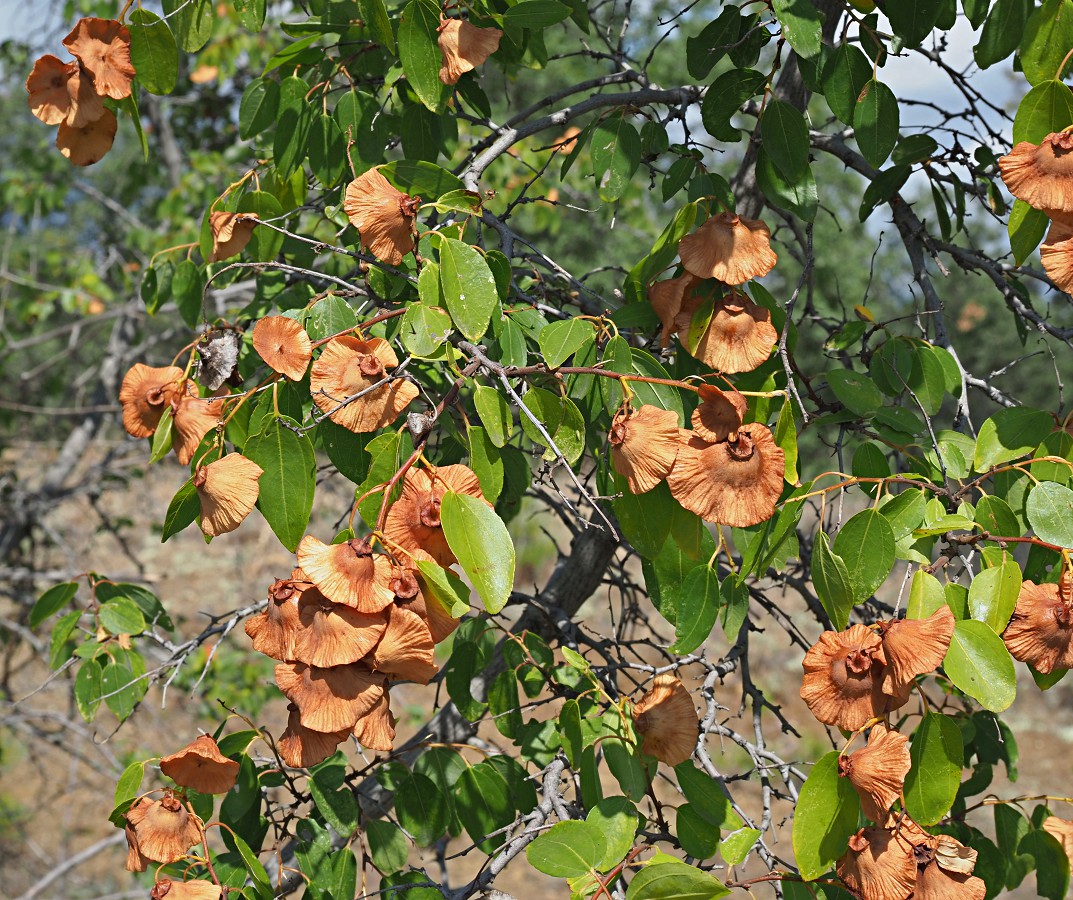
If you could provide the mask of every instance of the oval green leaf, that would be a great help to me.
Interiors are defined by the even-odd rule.
[[[268,421],[260,433],[249,438],[243,449],[243,455],[260,466],[264,472],[260,475],[258,507],[281,543],[294,553],[307,527],[314,497],[316,478],[316,461],[312,443],[307,435],[297,433],[298,423],[286,417]]]
[[[166,23],[148,10],[137,8],[131,13],[129,21],[131,63],[137,72],[138,79],[144,88],[152,94],[165,95],[174,91],[178,75],[178,51],[174,36]]]
[[[859,799],[848,779],[840,777],[838,771],[838,752],[832,751],[819,760],[801,788],[793,822],[792,841],[796,862],[803,879],[812,880],[822,876],[845,853],[849,839],[856,830],[860,807]]]
[[[530,864],[539,871],[555,877],[566,878],[578,877],[596,869],[600,863],[606,850],[606,843],[598,828],[584,821],[564,821],[556,823],[550,830],[538,836],[526,849],[526,856]]]
[[[1073,490],[1061,484],[1047,481],[1038,484],[1030,491],[1026,504],[1026,514],[1032,528],[1041,540],[1066,548],[1073,548]]]
[[[895,542],[893,532],[886,518],[875,509],[867,509],[853,516],[839,532],[834,541],[834,552],[844,560],[853,590],[854,600],[859,603],[870,598],[891,572],[895,558]]]
[[[1016,694],[1016,680],[1013,661],[1003,641],[988,624],[974,620],[965,620],[956,623],[951,643],[943,663],[944,669],[955,686],[993,712],[1000,712],[1010,706]]]
[[[928,712],[913,736],[910,751],[912,765],[904,783],[904,794],[907,811],[914,820],[923,826],[937,823],[951,808],[960,786],[962,768],[964,760],[964,747],[960,730],[954,720],[947,716]]]
[[[515,565],[515,548],[505,525],[495,511],[480,498],[448,491],[443,496],[441,507],[442,527],[449,546],[476,590],[488,612],[495,614],[502,610],[513,588]]]

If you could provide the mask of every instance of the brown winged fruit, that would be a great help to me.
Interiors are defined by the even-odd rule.
[[[762,221],[745,218],[728,211],[711,217],[694,233],[681,238],[678,247],[682,263],[686,271],[700,278],[715,278],[727,284],[736,285],[767,274],[775,265],[778,256],[770,248],[770,231]]]
[[[883,824],[892,805],[900,797],[911,763],[907,737],[878,723],[872,728],[868,738],[867,746],[851,754],[840,756],[838,760],[839,774],[848,779],[860,797],[862,811],[867,818],[879,824]]]
[[[696,746],[699,730],[699,720],[690,694],[678,677],[670,673],[662,673],[654,679],[653,686],[633,708],[633,720],[636,731],[642,738],[642,752],[674,767],[690,758]]]
[[[362,245],[378,259],[391,265],[399,265],[405,255],[415,250],[414,223],[421,198],[408,196],[396,188],[374,167],[360,175],[346,187],[343,209],[352,224],[358,229]]]
[[[441,82],[450,85],[456,84],[461,75],[483,64],[498,48],[503,32],[496,28],[479,28],[464,20],[442,18],[438,30],[438,43],[441,53],[442,64],[438,74]]]
[[[1054,670],[1073,668],[1073,588],[1065,577],[1061,584],[1037,584],[1028,580],[1023,582],[1011,621],[1003,633],[1003,639],[1011,655],[1015,658],[1029,664],[1042,674],[1048,674]]]
[[[171,778],[179,785],[206,794],[225,794],[234,787],[240,767],[239,763],[223,756],[215,740],[210,735],[201,735],[181,750],[160,760],[160,768],[163,774]]]
[[[635,410],[625,409],[618,412],[612,422],[609,437],[611,462],[615,470],[625,478],[631,493],[640,494],[652,489],[669,474],[679,451],[678,415],[673,411],[646,404]]]

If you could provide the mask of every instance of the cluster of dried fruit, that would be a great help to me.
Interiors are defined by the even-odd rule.
[[[876,825],[858,831],[838,865],[838,873],[861,900],[935,900],[956,895],[981,900],[986,894],[984,881],[972,875],[976,853],[947,836],[930,836],[893,805],[900,800],[911,763],[907,737],[889,728],[888,715],[908,702],[915,678],[935,671],[944,660],[954,632],[955,618],[945,605],[926,619],[882,621],[871,627],[856,623],[842,632],[825,632],[804,657],[801,696],[819,721],[854,733],[839,759],[839,775],[848,779],[860,797],[862,813]],[[1044,673],[1073,666],[1073,581],[1067,573],[1058,585],[1024,582],[1012,619],[1002,636],[1012,655]],[[1073,852],[1073,824],[1051,816],[1043,826]],[[847,752],[858,735],[870,729],[865,747],[851,754]]]
[[[1000,175],[1013,196],[1046,214],[1052,223],[1040,250],[1041,260],[1048,275],[1061,290],[1073,294],[1073,133],[1066,131],[1048,134],[1039,145],[1024,141],[1016,144],[1010,154],[999,159]]]
[[[121,22],[109,19],[82,18],[61,43],[76,59],[68,63],[48,53],[37,60],[26,82],[31,113],[46,124],[59,126],[56,141],[57,149],[75,165],[87,166],[97,162],[111,149],[117,130],[117,120],[114,112],[105,106],[104,99],[123,100],[131,95],[131,85],[136,73],[131,61],[129,31]]]
[[[782,490],[786,458],[767,427],[759,423],[742,424],[747,408],[745,397],[730,385],[726,391],[705,383],[698,388],[701,401],[691,416],[692,429],[679,429],[676,413],[646,404],[635,411],[628,402],[614,418],[609,438],[612,463],[633,494],[648,492],[665,478],[672,494],[681,505],[709,522],[743,528],[770,519]],[[776,262],[765,223],[725,213],[710,217],[697,232],[680,239],[679,248],[684,274],[651,285],[649,298],[663,325],[661,344],[668,347],[672,334],[677,334],[685,350],[720,373],[750,372],[768,358],[778,337],[769,312],[735,289],[747,280],[767,274]]]
[[[215,740],[207,735],[202,735],[178,752],[160,760],[161,772],[173,780],[178,787],[163,789],[161,798],[154,800],[145,794],[137,798],[124,815],[126,840],[128,845],[127,871],[145,872],[151,863],[170,864],[186,858],[192,848],[204,841],[205,826],[186,801],[185,788],[204,794],[225,794],[234,787],[240,768],[238,763],[223,756]],[[222,891],[217,884],[202,880],[179,882],[163,878],[157,880],[151,893],[152,900],[219,900]]]
[[[291,703],[289,724],[279,743],[280,754],[290,766],[308,767],[328,757],[351,733],[368,749],[390,750],[395,733],[387,693],[391,678],[427,684],[435,674],[434,645],[447,637],[459,623],[436,597],[423,591],[418,564],[426,561],[446,568],[457,562],[440,525],[440,504],[446,491],[483,498],[477,476],[465,465],[407,469],[401,480],[401,493],[384,514],[382,532],[374,536],[390,553],[376,553],[371,538],[353,538],[331,546],[307,535],[297,549],[297,569],[271,586],[267,608],[245,626],[255,649],[279,661],[275,680]],[[332,420],[354,432],[371,432],[390,425],[417,394],[416,387],[387,373],[399,363],[387,342],[379,338],[361,339],[347,335],[330,340],[310,368],[312,401]],[[126,374],[120,394],[127,431],[138,438],[153,435],[167,408],[172,410],[176,452],[181,463],[189,464],[205,436],[222,422],[224,398],[198,398],[196,387],[177,366],[154,368],[137,364]],[[201,506],[200,526],[208,536],[233,531],[256,505],[261,468],[235,451],[196,468],[193,479]],[[253,331],[253,346],[271,369],[292,380],[302,379],[313,357],[307,332],[291,318],[274,316],[259,320]]]

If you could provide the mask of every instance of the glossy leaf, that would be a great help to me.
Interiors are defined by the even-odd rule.
[[[28,620],[29,628],[34,629],[44,621],[68,605],[77,593],[78,585],[74,582],[65,582],[51,586],[40,596],[31,609]]]
[[[872,76],[872,66],[868,59],[857,45],[844,41],[835,49],[823,70],[823,83],[824,95],[832,111],[845,125],[852,125],[859,96]]]
[[[651,861],[633,877],[626,891],[626,900],[715,900],[731,892],[712,875],[670,857],[661,857]]]
[[[1030,84],[1037,85],[1049,79],[1061,78],[1063,73],[1057,70],[1073,43],[1073,0],[1045,0],[1041,6],[1035,9],[1027,21],[1020,47],[1019,57],[1024,74]]]
[[[403,781],[395,791],[395,805],[400,825],[411,835],[418,846],[430,846],[443,835],[447,828],[449,820],[449,808],[444,794],[430,778],[423,774],[415,772]]]
[[[1030,454],[1053,429],[1054,420],[1048,413],[1026,407],[1016,407],[1000,410],[982,423],[977,436],[973,467],[978,472],[984,472],[994,466]]]
[[[894,32],[904,43],[906,47],[916,47],[925,39],[935,25],[940,13],[942,5],[941,0],[898,0],[884,6]]]
[[[1015,115],[1013,127],[1013,140],[1015,144],[1024,141],[1040,143],[1047,134],[1060,131],[1073,123],[1073,93],[1067,85],[1057,81],[1049,80],[1034,86],[1020,101]]]
[[[986,623],[997,633],[1001,634],[1008,624],[1013,613],[1022,583],[1021,569],[1013,558],[1007,555],[1001,564],[981,571],[974,577],[969,589],[968,599],[969,609],[973,618]]]
[[[678,611],[675,627],[675,642],[669,649],[672,653],[683,655],[691,653],[702,645],[708,638],[715,624],[721,605],[720,583],[717,572],[705,565],[694,568],[687,576],[682,586],[678,604]]]
[[[84,661],[77,673],[74,684],[74,697],[79,713],[86,722],[92,721],[99,707],[103,693],[103,682],[101,665],[94,659]]]
[[[784,101],[772,100],[765,110],[761,123],[761,134],[764,150],[776,168],[790,184],[796,184],[804,178],[809,168],[809,142],[807,125],[801,112]]]
[[[1066,548],[1073,548],[1073,489],[1054,482],[1040,482],[1029,493],[1026,505],[1026,513],[1031,527],[1041,540]]]
[[[260,476],[258,507],[281,543],[293,552],[306,531],[312,507],[316,480],[316,460],[311,441],[307,435],[297,433],[298,423],[286,417],[267,421],[262,432],[249,438],[243,450],[243,455],[260,466],[264,473]]]
[[[398,28],[398,46],[399,58],[408,81],[420,101],[434,113],[439,114],[443,112],[450,90],[438,77],[442,59],[437,40],[440,17],[439,9],[428,0],[411,0],[402,11]]]
[[[595,327],[592,322],[576,317],[549,323],[538,334],[538,342],[546,364],[553,369],[562,365],[572,356],[592,337]]]
[[[212,34],[215,16],[213,0],[162,0],[162,6],[166,19],[174,33],[180,47],[190,53],[200,50],[208,41]]]
[[[440,245],[440,272],[442,293],[452,318],[461,333],[471,342],[481,338],[487,330],[491,316],[498,302],[495,280],[482,254],[471,246],[460,241],[444,238]]]
[[[821,29],[824,17],[810,0],[774,0],[772,7],[781,26],[783,35],[787,42],[799,56],[808,58],[818,55],[821,47]]]
[[[98,613],[98,618],[101,626],[112,635],[133,635],[141,633],[145,628],[145,621],[140,609],[132,600],[124,597],[118,597],[101,604]]]
[[[899,123],[899,105],[896,97],[889,87],[880,81],[871,80],[864,86],[855,109],[853,121],[855,137],[863,155],[873,167],[878,168],[885,162],[897,143]]]
[[[389,15],[384,0],[358,0],[361,16],[373,39],[378,43],[389,53],[394,55],[396,51],[396,43]]]
[[[802,877],[811,881],[821,876],[845,853],[849,839],[857,827],[860,806],[858,797],[849,780],[838,775],[838,752],[832,751],[821,758],[815,765],[800,790],[793,823],[792,840],[796,862]]]
[[[855,515],[842,527],[834,541],[834,552],[844,560],[848,572],[855,602],[861,602],[871,597],[890,573],[894,562],[894,536],[890,525],[882,514],[872,509],[867,509]]]
[[[501,518],[488,505],[478,498],[449,491],[443,495],[441,510],[443,532],[452,551],[480,597],[487,611],[494,614],[502,610],[513,588],[515,565],[515,552],[512,540]]]
[[[955,686],[990,710],[1000,712],[1010,706],[1016,694],[1016,680],[1013,661],[1002,640],[988,624],[973,620],[957,621],[949,649],[942,665]]]
[[[503,22],[507,27],[542,29],[558,23],[568,18],[571,12],[570,7],[555,0],[520,0],[522,1],[509,7],[503,17]]]
[[[954,720],[948,716],[928,712],[913,735],[910,750],[912,766],[904,784],[904,795],[909,815],[922,826],[936,824],[951,808],[960,786],[964,754],[961,732]]]
[[[178,75],[178,49],[173,35],[167,24],[156,15],[142,8],[138,8],[131,12],[128,24],[130,36],[130,47],[131,63],[137,72],[138,81],[149,93],[162,95],[169,94],[174,90]]]
[[[1030,6],[1023,0],[996,0],[985,20],[979,41],[973,51],[974,59],[980,68],[985,69],[1004,59],[1016,50],[1021,41]]]
[[[505,779],[495,767],[486,761],[466,769],[459,777],[453,791],[456,811],[469,836],[483,852],[491,853],[505,842],[506,838],[501,829],[513,822],[515,811]]]
[[[619,199],[628,187],[641,159],[641,140],[636,128],[628,120],[625,113],[614,113],[601,121],[594,130],[591,139],[591,156],[594,175],[600,198],[606,202],[613,202]]]
[[[812,578],[817,595],[835,629],[840,631],[846,628],[850,613],[855,604],[853,590],[848,569],[843,559],[831,550],[827,533],[820,531],[816,537],[813,550],[812,565]]]
[[[539,871],[555,877],[577,877],[597,868],[603,858],[606,848],[606,843],[599,829],[587,821],[560,821],[533,840],[526,848],[526,856],[530,864]]]

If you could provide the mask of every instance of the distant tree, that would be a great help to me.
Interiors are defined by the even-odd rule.
[[[209,671],[220,706],[201,709],[208,736],[181,735],[122,772],[110,821],[126,831],[129,870],[152,873],[152,897],[503,898],[535,868],[578,898],[710,898],[763,887],[781,897],[992,898],[1035,873],[1039,895],[1059,900],[1069,889],[1073,797],[989,793],[999,764],[1016,780],[1017,737],[999,716],[1016,700],[1018,662],[1048,691],[1073,667],[1073,418],[1063,392],[1073,370],[1073,93],[1063,80],[1073,53],[1073,0],[802,0],[688,5],[489,0],[439,7],[429,0],[312,0],[304,4],[164,0],[163,9],[70,2],[69,33],[25,68],[35,128],[57,127],[56,154],[18,128],[0,139],[16,161],[5,176],[5,381],[20,388],[1,412],[25,439],[67,421],[59,462],[36,483],[11,479],[0,549],[22,572],[18,639],[47,628],[49,664],[68,677],[81,718],[134,720],[150,687],[196,687]],[[40,510],[76,492],[106,493],[113,456],[75,482],[75,462],[113,427],[114,398],[144,462],[173,466],[176,491],[162,519],[162,540],[199,527],[211,553],[256,510],[295,559],[263,598],[253,589],[198,632],[178,635],[171,603],[107,567],[31,596]],[[764,631],[803,667],[799,707],[754,663]],[[1012,123],[977,80],[991,66],[1013,67],[1028,83]],[[520,552],[535,563],[537,511],[562,545],[543,584],[516,577]],[[933,96],[899,96],[886,66],[897,55],[933,72]],[[390,701],[398,684],[427,685],[427,720],[398,723]],[[947,38],[962,17],[976,34],[972,63],[951,56]],[[336,528],[310,527],[314,497],[332,491]],[[935,125],[904,127],[906,109],[926,109]]]

